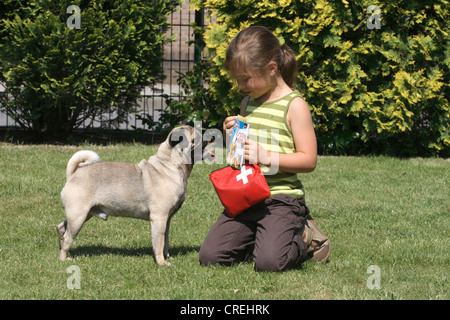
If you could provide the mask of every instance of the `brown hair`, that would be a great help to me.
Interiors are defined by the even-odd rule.
[[[228,47],[226,52],[225,69],[232,72],[238,70],[249,70],[254,72],[263,73],[267,65],[272,61],[276,62],[283,79],[287,85],[292,88],[296,79],[297,67],[297,63],[294,52],[288,45],[284,44],[280,45],[279,40],[267,28],[259,26],[252,26],[241,31],[233,38]]]

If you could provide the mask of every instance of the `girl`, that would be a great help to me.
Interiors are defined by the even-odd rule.
[[[199,252],[200,263],[204,265],[213,264],[229,265],[247,260],[253,260],[257,271],[281,271],[294,267],[308,258],[318,261],[328,261],[331,249],[330,240],[319,230],[309,214],[309,210],[305,204],[303,187],[296,173],[306,173],[315,170],[317,155],[317,149],[315,133],[309,108],[298,92],[293,89],[297,66],[294,52],[285,44],[280,45],[278,40],[267,28],[254,26],[243,30],[231,41],[226,53],[225,68],[236,78],[238,86],[246,95],[241,104],[241,115],[245,116],[250,126],[250,138],[245,141],[245,159],[251,163],[257,163],[265,174],[266,179],[271,191],[271,197],[233,218],[228,217],[225,211],[212,227]],[[225,119],[223,126],[225,136],[229,139],[236,116],[230,116]]]

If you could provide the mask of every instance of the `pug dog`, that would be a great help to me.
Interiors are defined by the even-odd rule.
[[[66,260],[68,252],[74,239],[82,228],[83,224],[93,216],[106,220],[111,216],[129,217],[150,221],[153,252],[156,263],[162,266],[170,266],[168,259],[168,241],[170,220],[184,202],[186,195],[187,181],[195,163],[204,159],[213,159],[215,154],[205,149],[208,142],[203,140],[200,132],[189,126],[181,126],[172,130],[165,141],[159,146],[157,153],[146,160],[142,160],[138,164],[122,162],[100,162],[100,158],[95,152],[86,150],[76,152],[68,162],[66,170],[67,181],[61,193],[61,198],[65,209],[66,219],[57,226],[60,247],[59,260]]]

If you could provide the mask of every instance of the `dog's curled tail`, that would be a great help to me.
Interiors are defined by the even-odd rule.
[[[79,167],[81,167],[101,161],[100,160],[100,158],[97,153],[94,152],[89,150],[82,150],[75,153],[68,162],[66,170],[66,173],[67,181]]]

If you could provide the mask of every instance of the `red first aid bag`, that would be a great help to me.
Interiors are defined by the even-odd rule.
[[[230,166],[213,171],[209,177],[229,217],[234,218],[245,210],[271,196],[271,193],[264,176],[259,166],[255,164],[244,164],[241,169],[237,169]]]

